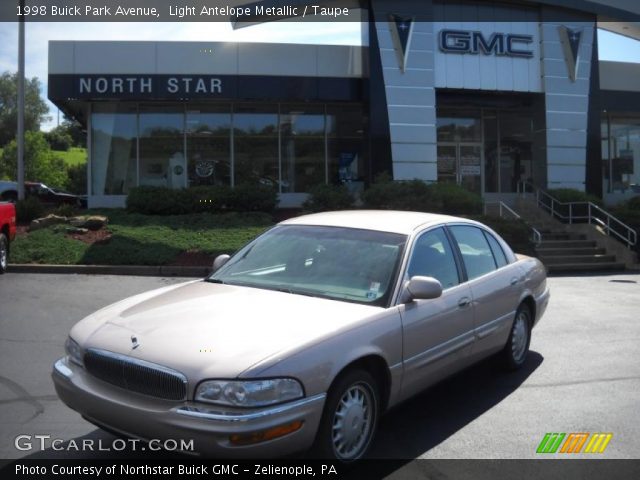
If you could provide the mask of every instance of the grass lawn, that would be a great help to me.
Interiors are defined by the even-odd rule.
[[[183,252],[202,252],[213,257],[222,253],[231,253],[273,224],[271,217],[267,214],[255,213],[200,214],[167,216],[152,216],[127,213],[123,210],[90,210],[88,214],[103,214],[109,217],[108,229],[112,234],[108,242],[88,244],[67,235],[64,226],[53,226],[19,236],[11,246],[11,263],[74,264],[118,265],[169,265]]]
[[[87,159],[87,152],[86,148],[73,147],[66,151],[62,151],[54,150],[53,152],[58,156],[62,158],[66,164],[70,166],[79,164],[86,163]]]

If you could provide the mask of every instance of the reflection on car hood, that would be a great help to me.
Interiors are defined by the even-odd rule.
[[[208,283],[199,281],[144,294],[108,307],[87,318],[75,326],[70,334],[85,347],[99,348],[160,364],[180,371],[192,379],[207,378],[233,378],[261,360],[277,354],[284,356],[289,352],[346,328],[381,310],[376,307],[254,288]],[[133,349],[132,336],[136,337],[139,346]]]

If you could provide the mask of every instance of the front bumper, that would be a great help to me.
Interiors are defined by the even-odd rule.
[[[198,402],[173,402],[130,392],[106,383],[91,376],[82,368],[70,362],[64,357],[54,363],[52,377],[58,397],[68,406],[96,425],[131,437],[146,440],[193,440],[193,445],[196,453],[223,458],[251,458],[278,457],[309,448],[313,443],[320,421],[326,395],[321,394],[280,405],[256,409],[226,409]],[[239,446],[230,442],[230,435],[248,435],[291,423],[302,420],[302,425],[298,430],[281,437],[255,444]]]

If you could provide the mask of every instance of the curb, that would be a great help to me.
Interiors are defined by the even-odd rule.
[[[205,277],[211,272],[211,268],[202,266],[155,266],[105,265],[60,265],[38,264],[9,264],[7,271],[14,273],[38,273],[61,274],[113,275],[152,276],[200,277]]]

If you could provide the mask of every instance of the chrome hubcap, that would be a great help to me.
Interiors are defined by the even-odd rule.
[[[0,242],[0,265],[4,268],[6,268],[7,264],[7,251],[6,246],[4,242]]]
[[[516,318],[512,335],[512,351],[513,359],[519,364],[523,359],[526,351],[528,336],[528,318],[526,312],[520,312]]]
[[[364,385],[358,384],[350,387],[343,395],[338,404],[334,415],[332,429],[332,437],[333,447],[337,457],[345,459],[355,459],[363,451],[369,441],[373,420],[373,398],[369,389]]]

